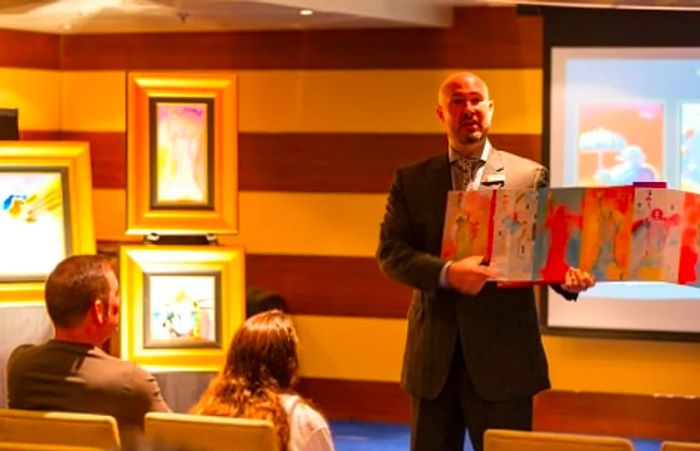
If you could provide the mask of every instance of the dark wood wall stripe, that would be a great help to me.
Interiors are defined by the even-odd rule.
[[[278,293],[286,299],[290,313],[305,315],[346,316],[382,318],[405,318],[411,295],[410,289],[392,281],[382,274],[375,259],[368,257],[336,257],[314,256],[265,255],[247,254],[246,259],[246,283],[248,287],[255,286]]]
[[[700,441],[700,399],[684,397],[661,397],[650,395],[611,394],[549,390],[535,396],[534,417],[534,430],[607,435],[664,440]],[[364,420],[401,423],[408,423],[410,419],[410,397],[395,383],[304,378],[299,387],[300,392],[311,399],[329,418],[343,420]]]
[[[383,193],[388,191],[394,168],[445,151],[447,144],[442,134],[397,134],[291,133],[279,134],[241,133],[239,137],[239,189],[246,191],[372,193]],[[56,139],[90,141],[93,166],[93,186],[97,188],[124,188],[126,184],[126,135],[120,132],[70,132],[23,131],[21,139]],[[510,150],[515,153],[539,161],[541,156],[539,135],[494,135],[491,139],[496,147]]]
[[[20,130],[20,140],[39,141],[54,141],[63,140],[63,132],[56,130]]]
[[[388,192],[394,168],[446,151],[447,147],[446,138],[441,134],[339,134],[239,134],[241,152],[239,175],[242,189],[260,191],[289,191],[367,193],[379,193]],[[492,138],[494,145],[536,160],[540,159],[540,135],[497,135]]]
[[[21,140],[44,141],[58,140],[71,141],[86,141],[90,143],[92,176],[94,188],[103,188],[122,189],[126,188],[126,134],[121,132],[86,132],[64,131],[21,131],[20,136]]]
[[[0,29],[0,67],[10,67],[44,69],[60,69],[60,38],[58,35],[2,29]]]
[[[539,68],[542,64],[541,44],[542,40],[542,19],[533,16],[519,17],[514,7],[467,7],[455,9],[454,25],[447,29],[417,28],[255,32],[68,35],[62,38],[63,54],[63,68],[67,70],[104,70],[249,69],[283,69],[306,68],[312,69],[417,68]]]
[[[700,441],[700,397],[663,396],[611,393],[595,393],[560,391],[548,391],[537,396],[535,402],[535,426],[536,430],[617,435],[664,440],[677,440]]]
[[[311,400],[329,419],[338,420],[354,420],[396,423],[410,423],[410,396],[400,388],[399,383],[309,378],[302,378],[297,389],[303,396]]]

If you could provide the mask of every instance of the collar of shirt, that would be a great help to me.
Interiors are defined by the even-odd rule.
[[[481,181],[485,168],[485,164],[488,160],[492,147],[489,141],[486,140],[483,147],[480,159],[484,163],[477,171],[473,180],[468,183],[466,189],[470,191],[479,189],[481,186]],[[455,152],[450,148],[448,148],[448,152],[450,165],[452,167],[452,163],[462,156]],[[451,171],[452,185],[454,190],[456,185],[454,170],[452,169]]]
[[[486,139],[481,155],[480,159],[484,162],[488,161],[488,158],[490,154],[492,147],[489,140]],[[462,157],[461,155],[456,152],[451,148],[448,147],[448,154],[450,163],[454,162],[456,159]]]

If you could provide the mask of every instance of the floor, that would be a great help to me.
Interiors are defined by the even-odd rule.
[[[408,451],[409,437],[409,429],[407,425],[403,425],[346,421],[331,421],[331,427],[337,451]],[[632,439],[636,451],[659,451],[661,441],[651,440]],[[467,439],[464,451],[473,451]]]

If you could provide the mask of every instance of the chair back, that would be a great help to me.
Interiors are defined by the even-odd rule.
[[[634,451],[632,442],[627,439],[611,437],[556,433],[502,430],[492,429],[486,431],[484,441],[484,451]]]
[[[57,445],[103,449],[119,449],[120,441],[116,420],[112,416],[81,413],[29,411],[14,409],[0,409],[0,443],[16,443],[46,445]]]
[[[669,441],[663,441],[661,447],[661,451],[700,451],[700,443],[687,442]]]
[[[280,451],[273,425],[270,421],[188,414],[150,412],[145,415],[145,434],[147,439],[155,444],[179,446],[189,450],[214,451],[232,449],[239,451]]]

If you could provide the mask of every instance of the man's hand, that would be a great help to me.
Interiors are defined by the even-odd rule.
[[[449,286],[462,293],[469,295],[475,295],[481,290],[488,279],[497,276],[497,271],[490,266],[482,264],[483,260],[483,256],[471,256],[454,262],[447,268],[446,277]]]
[[[592,274],[578,268],[570,267],[565,276],[565,283],[561,285],[562,289],[572,293],[579,293],[588,289],[595,285],[595,278]]]

